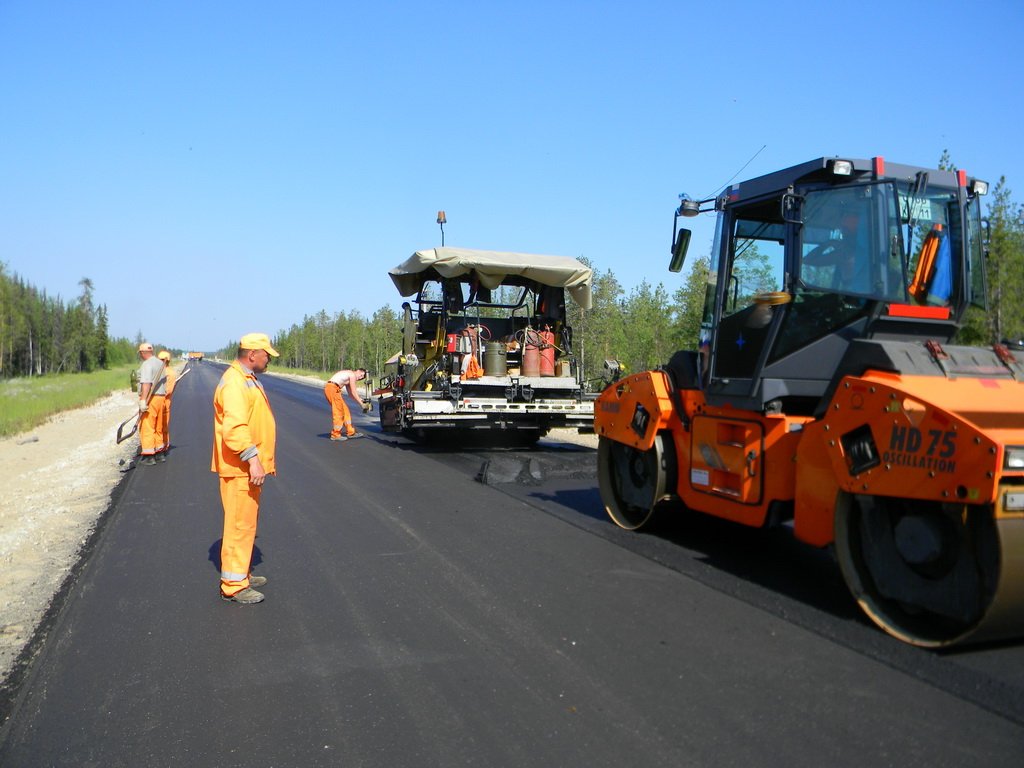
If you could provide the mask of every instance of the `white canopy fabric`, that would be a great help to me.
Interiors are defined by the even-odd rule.
[[[484,288],[495,289],[510,275],[519,275],[545,285],[565,288],[576,303],[584,309],[591,309],[592,270],[577,260],[569,257],[478,250],[448,247],[443,247],[416,252],[403,263],[388,272],[402,296],[414,296],[421,287],[420,273],[432,268],[443,278],[455,278],[475,272]]]

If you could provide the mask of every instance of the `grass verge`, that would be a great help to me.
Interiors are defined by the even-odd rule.
[[[128,389],[131,370],[136,366],[126,365],[85,374],[61,374],[0,380],[0,436],[12,435],[29,430],[41,424],[54,414],[91,404],[114,391]]]
[[[269,373],[286,374],[290,375],[305,376],[321,379],[325,382],[336,371],[327,372],[310,369],[300,368],[295,368],[280,366],[275,366],[272,362],[267,371]]]

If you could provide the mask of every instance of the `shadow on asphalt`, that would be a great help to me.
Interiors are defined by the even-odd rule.
[[[571,521],[575,515],[580,525],[617,544],[681,572],[724,588],[724,580],[708,573],[727,574],[749,584],[794,600],[838,618],[862,621],[862,617],[843,580],[838,567],[829,550],[812,547],[795,540],[788,525],[760,530],[688,510],[680,504],[663,503],[643,531],[633,532],[620,529],[607,517],[595,482],[593,487],[546,490],[540,487],[527,495],[546,511],[557,505],[559,517]]]
[[[813,547],[796,540],[788,526],[769,528],[753,528],[688,510],[679,505],[667,506],[658,509],[647,534],[687,550],[699,562],[775,593],[781,594],[834,616],[847,619],[860,619],[860,613],[843,580],[838,566],[829,550]]]
[[[839,619],[866,623],[848,590],[829,550],[815,548],[795,540],[788,526],[757,529],[691,511],[677,503],[663,503],[641,533],[618,529],[606,515],[597,485],[596,450],[569,444],[541,445],[526,449],[502,449],[424,444],[398,439],[396,447],[462,466],[477,479],[623,547],[730,593],[751,590],[743,585],[767,590],[768,596],[746,598],[758,604],[772,601],[772,593],[795,601]],[[741,580],[738,587],[730,586],[727,576]]]
[[[219,577],[221,570],[221,556],[222,538],[212,543],[208,551],[208,560],[210,561]],[[254,568],[262,563],[262,556],[260,548],[257,544],[253,550],[252,560],[250,565],[250,569]]]

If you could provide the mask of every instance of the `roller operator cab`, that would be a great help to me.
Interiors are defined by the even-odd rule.
[[[988,185],[961,172],[923,169],[873,160],[822,158],[735,185],[717,199],[700,201],[683,198],[675,219],[717,211],[717,226],[709,269],[700,349],[678,352],[663,367],[620,379],[599,396],[595,411],[601,496],[611,519],[627,530],[642,527],[662,500],[750,526],[786,523],[800,540],[816,546],[833,546],[845,581],[864,612],[885,631],[909,643],[928,647],[1024,635],[1024,356],[1000,344],[988,349],[950,344],[969,304],[984,304],[984,243],[980,199]],[[675,229],[671,270],[682,266],[691,233]]]
[[[572,344],[572,328],[568,322],[567,299],[584,309],[590,309],[592,270],[577,260],[565,257],[444,247],[418,251],[388,273],[402,296],[414,297],[414,303],[405,302],[403,348],[386,363],[386,374],[377,390],[381,428],[420,440],[434,439],[454,445],[480,442],[505,446],[530,445],[554,427],[570,427],[592,432],[595,394],[585,392]]]

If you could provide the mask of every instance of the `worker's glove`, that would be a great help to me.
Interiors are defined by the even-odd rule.
[[[144,402],[140,402],[139,407],[139,408],[140,413],[144,413],[148,412],[149,404]]]
[[[365,413],[369,413],[372,409],[372,404],[370,400],[362,400],[362,411]]]

